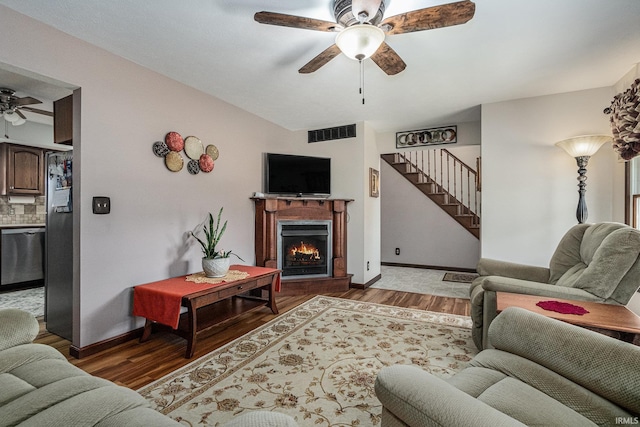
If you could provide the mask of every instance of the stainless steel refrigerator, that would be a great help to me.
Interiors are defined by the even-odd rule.
[[[73,202],[72,196],[73,178],[72,170],[73,160],[72,151],[52,152],[47,154],[46,218],[45,239],[45,321],[47,330],[68,340],[72,341],[73,311]]]

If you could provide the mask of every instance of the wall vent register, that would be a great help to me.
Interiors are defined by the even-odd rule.
[[[356,126],[357,125],[353,124],[348,125],[330,128],[323,129],[313,130],[308,131],[308,143],[321,142],[325,141],[341,139],[350,138],[356,137]]]

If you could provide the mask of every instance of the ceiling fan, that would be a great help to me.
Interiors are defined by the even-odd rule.
[[[336,42],[299,69],[299,73],[313,73],[341,53],[360,61],[369,57],[388,75],[394,75],[406,69],[406,64],[400,57],[385,41],[385,35],[394,35],[451,26],[467,23],[475,14],[475,4],[469,0],[460,1],[407,12],[384,19],[385,0],[334,0],[334,14],[336,23],[317,19],[264,11],[256,13],[254,17],[255,21],[265,24],[337,33]]]
[[[16,126],[23,124],[26,120],[26,116],[20,111],[23,110],[49,116],[53,116],[52,112],[47,111],[31,107],[28,105],[39,104],[43,102],[30,96],[20,98],[16,96],[14,90],[6,88],[0,88],[0,114],[4,117],[5,121],[9,122]]]

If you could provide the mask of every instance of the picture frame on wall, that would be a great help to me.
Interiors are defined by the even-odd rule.
[[[379,171],[375,169],[371,168],[369,168],[369,181],[370,193],[370,197],[379,197]]]
[[[412,148],[430,146],[434,145],[453,144],[457,143],[457,125],[452,125],[450,126],[400,132],[396,132],[396,148]]]

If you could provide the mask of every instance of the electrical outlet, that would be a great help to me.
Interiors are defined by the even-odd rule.
[[[92,202],[93,214],[110,214],[110,197],[98,196],[93,198]]]
[[[370,263],[371,262],[367,261],[366,266],[366,270],[369,271],[370,269]]]
[[[395,248],[395,255],[400,255],[400,248]]]

